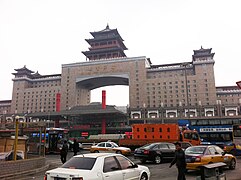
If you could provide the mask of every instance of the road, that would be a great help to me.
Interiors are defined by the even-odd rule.
[[[176,180],[177,174],[177,170],[175,166],[171,168],[169,168],[170,161],[169,163],[168,161],[161,164],[157,164],[151,163],[141,164],[148,166],[151,172],[151,179],[149,180]],[[241,168],[241,157],[237,157],[237,165],[235,170],[225,170],[224,172],[226,175],[227,180],[241,180],[241,174],[240,176]],[[46,156],[46,160],[50,165],[50,169],[60,166],[62,164],[60,160],[60,156],[58,155],[48,155]],[[30,176],[21,178],[21,180],[43,180],[44,174],[45,173],[41,173],[33,176]],[[186,179],[189,180],[196,180],[199,175],[198,172],[192,171],[194,172],[188,172],[186,175]],[[133,155],[128,157],[134,162],[138,164],[140,164],[139,160],[134,159]],[[67,159],[71,158],[74,155],[71,151],[68,155]],[[87,151],[85,151],[81,153],[87,153]]]

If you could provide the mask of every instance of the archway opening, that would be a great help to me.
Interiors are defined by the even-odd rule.
[[[101,102],[102,100],[102,90],[105,90],[106,92],[106,103],[107,105],[124,106],[128,106],[129,104],[129,86],[121,85],[116,85],[112,86],[106,86],[94,89],[91,92],[91,98],[90,102]]]

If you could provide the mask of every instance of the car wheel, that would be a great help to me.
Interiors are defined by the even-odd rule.
[[[118,150],[118,151],[115,152],[118,154],[122,154],[122,152]]]
[[[94,153],[99,153],[99,151],[97,150],[95,150]]]
[[[235,159],[232,159],[230,163],[229,168],[230,169],[232,170],[236,168],[236,163]]]
[[[146,173],[143,173],[141,176],[140,180],[148,180],[148,177]]]
[[[157,155],[157,157],[156,155],[154,161],[156,164],[160,164],[162,161],[162,160],[161,156]]]

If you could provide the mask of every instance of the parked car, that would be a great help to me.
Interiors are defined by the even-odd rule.
[[[221,162],[226,163],[227,167],[229,167],[229,169],[235,169],[237,160],[236,161],[236,157],[231,154],[228,154],[225,152],[219,147],[215,145],[210,145],[206,146],[202,145],[203,146],[192,146],[186,149],[185,151],[187,166],[187,170],[200,170],[200,166],[209,164],[214,163]]]
[[[45,180],[54,180],[58,179],[71,180],[124,180],[130,179],[141,180],[150,180],[150,172],[147,166],[138,165],[134,163],[126,157],[120,154],[108,153],[90,153],[88,154],[83,154],[74,156],[60,167],[52,170],[47,171],[45,174]]]
[[[156,163],[156,164],[160,164],[161,163],[163,159],[173,159],[175,155],[175,146],[173,143],[161,142],[159,143],[153,143],[145,145],[139,148],[135,149],[134,154],[134,158],[140,159],[141,162],[144,163],[147,161],[152,161]]]
[[[95,153],[103,152],[116,153],[120,154],[127,155],[131,154],[131,149],[126,147],[121,147],[116,144],[117,143],[111,142],[103,142],[99,143],[97,145],[91,146],[90,151],[90,152]]]

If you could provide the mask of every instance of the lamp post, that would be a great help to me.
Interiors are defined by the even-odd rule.
[[[184,67],[184,71],[185,81],[186,93],[187,107],[188,110],[187,115],[188,120],[190,118],[190,114],[189,101],[189,96],[188,89],[189,91],[188,87],[187,74],[187,66],[191,65],[190,64],[190,63],[185,62],[187,63],[182,63],[181,66]]]

